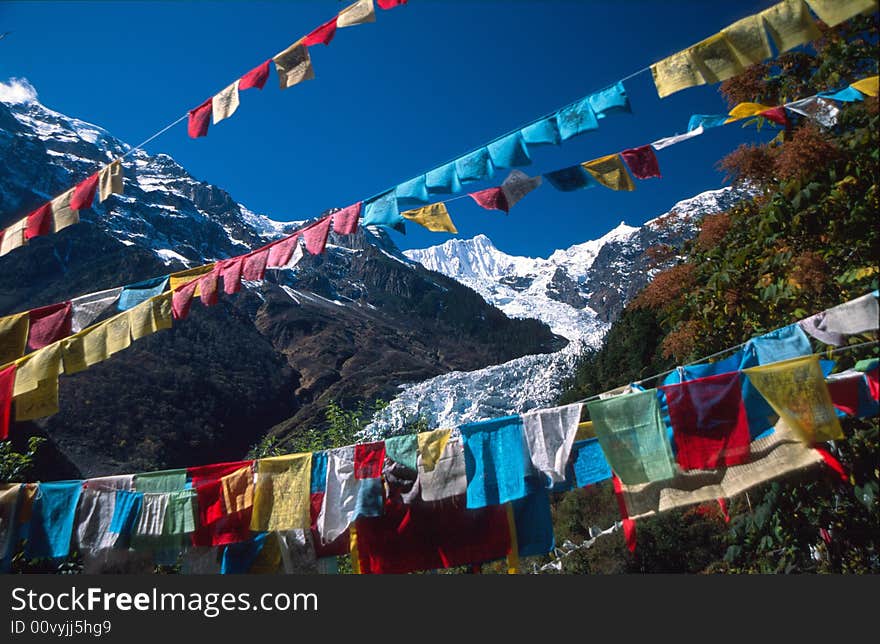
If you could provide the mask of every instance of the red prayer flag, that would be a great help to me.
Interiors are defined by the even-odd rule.
[[[245,256],[243,265],[242,276],[245,280],[258,281],[263,279],[265,275],[265,271],[269,255],[269,248],[264,248]]]
[[[267,262],[267,266],[271,268],[276,268],[284,266],[289,262],[299,239],[299,232],[286,238],[276,243],[270,247]]]
[[[38,350],[54,342],[70,335],[72,331],[71,303],[68,301],[34,309],[29,312],[29,324],[28,347],[33,350]]]
[[[871,395],[874,400],[880,400],[880,379],[878,379],[878,373],[880,369],[876,368],[864,374],[869,388],[869,390]]]
[[[613,473],[612,478],[613,486],[622,520],[622,524],[624,532],[625,542],[628,550],[634,553],[637,545],[636,528],[634,520],[630,519],[623,494],[621,480]]]
[[[493,187],[468,194],[477,204],[486,209],[493,210],[499,210],[508,213],[509,209],[508,200],[501,187]]]
[[[395,574],[465,565],[504,558],[510,552],[511,544],[506,507],[502,505],[467,510],[465,496],[458,496],[434,503],[418,501],[408,505],[392,498],[386,500],[382,517],[358,518],[356,523],[359,564],[362,574]]]
[[[271,58],[244,75],[240,79],[239,86],[239,90],[244,90],[252,88],[262,89],[267,81],[269,73]]]
[[[212,272],[198,280],[200,287],[200,297],[203,305],[207,307],[215,305],[218,300],[218,293],[217,274],[212,271]]]
[[[814,448],[820,455],[828,466],[836,473],[837,473],[842,482],[848,482],[849,479],[845,469],[841,463],[828,451],[821,447],[815,446]]]
[[[198,508],[198,527],[191,535],[191,541],[194,546],[200,546],[204,547],[224,545],[246,541],[251,538],[250,525],[253,508],[252,506],[238,512],[227,514],[222,514],[223,500],[223,491],[221,482],[217,480],[199,485],[195,485]]]
[[[92,175],[77,185],[74,189],[70,202],[70,208],[73,210],[80,210],[90,208],[93,203],[99,180],[99,172]]]
[[[25,233],[25,238],[29,240],[36,237],[51,233],[53,220],[51,203],[46,203],[28,215]]]
[[[172,312],[174,319],[180,320],[185,319],[188,315],[195,290],[198,285],[198,280],[194,280],[175,289],[172,294]]]
[[[0,440],[5,440],[9,438],[8,430],[9,426],[11,405],[13,396],[15,373],[16,366],[14,363],[0,371]]]
[[[227,294],[233,294],[239,292],[241,287],[241,278],[243,267],[244,257],[235,257],[219,262],[216,269],[223,280],[224,284],[224,292]]]
[[[730,372],[701,378],[678,384],[659,387],[666,394],[674,435],[678,463],[684,470],[708,469],[748,463],[750,437],[747,414],[742,399],[739,372]]]
[[[826,381],[827,386],[831,397],[833,406],[838,409],[851,416],[857,416],[859,408],[859,392],[862,375],[860,374],[856,377],[840,378]]]
[[[760,113],[760,115],[771,121],[783,126],[787,126],[788,122],[785,110],[782,106],[778,106]]]
[[[337,234],[344,235],[353,234],[357,231],[358,223],[361,214],[362,202],[357,203],[347,207],[333,214],[333,232]]]
[[[377,4],[384,10],[392,9],[398,6],[407,4],[407,0],[377,0]]]
[[[331,20],[316,28],[303,39],[302,44],[309,46],[320,44],[329,45],[335,34],[337,27],[337,20],[338,16],[334,16]]]
[[[208,135],[207,134],[212,112],[212,98],[210,98],[197,107],[189,111],[188,128],[188,133],[191,138],[196,138]]]
[[[384,441],[355,445],[354,472],[355,478],[361,479],[374,478],[378,478],[382,475],[382,470],[385,457],[385,445]]]
[[[639,179],[645,179],[654,177],[661,178],[658,161],[651,145],[646,145],[642,147],[624,150],[620,153],[633,175]]]
[[[331,217],[327,216],[322,220],[302,231],[302,236],[305,243],[306,250],[310,253],[314,255],[320,254],[324,252],[330,229],[331,221]]]

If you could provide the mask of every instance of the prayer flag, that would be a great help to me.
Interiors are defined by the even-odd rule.
[[[762,116],[767,119],[782,126],[787,126],[788,122],[784,107],[778,106],[759,113],[759,116]]]
[[[454,161],[426,173],[425,178],[425,185],[429,194],[446,194],[459,192],[461,189],[461,184],[457,175],[455,162]]]
[[[26,241],[25,236],[25,230],[28,224],[28,218],[25,217],[7,227],[0,236],[0,256],[5,255],[15,249],[24,245]]]
[[[251,522],[251,531],[271,531],[301,529],[308,529],[310,525],[310,479],[312,468],[312,453],[300,453],[290,455],[257,460],[256,490],[254,500],[254,510]]]
[[[734,49],[723,32],[719,33],[690,47],[691,59],[705,82],[714,83],[726,80],[741,73],[744,69]]]
[[[523,197],[541,185],[542,179],[540,175],[535,177],[530,177],[521,171],[513,169],[501,184],[501,188],[505,195],[508,207],[511,208],[517,204]]]
[[[628,485],[668,479],[675,475],[671,452],[662,420],[656,390],[648,390],[587,403],[597,437],[608,461],[616,474]]]
[[[42,349],[33,352],[18,360],[16,368],[14,390],[13,394],[15,398],[36,389],[45,381],[56,380],[61,370],[61,354],[60,343],[53,343]]]
[[[116,160],[106,166],[99,171],[99,202],[103,202],[112,194],[123,194],[123,170],[120,158]]]
[[[460,158],[455,161],[456,171],[460,181],[464,183],[472,182],[487,179],[493,176],[495,169],[490,157],[489,151],[487,147],[482,147]],[[424,201],[429,200],[425,197]]]
[[[639,179],[646,179],[654,177],[661,178],[659,164],[653,149],[649,144],[638,148],[624,150],[620,154],[634,176]]]
[[[120,311],[128,310],[149,299],[162,293],[169,281],[169,276],[164,276],[147,280],[124,286],[117,305]]]
[[[383,441],[355,445],[354,462],[354,476],[359,479],[377,478],[381,477],[383,465],[385,457],[385,445]]]
[[[13,361],[24,355],[27,346],[30,312],[23,312],[0,318],[0,365]]]
[[[208,132],[212,110],[212,98],[209,98],[197,107],[188,111],[188,133],[191,138],[196,138],[206,136]]]
[[[34,309],[29,312],[29,324],[28,347],[33,350],[40,349],[71,334],[71,303],[68,301]]]
[[[863,79],[853,83],[849,86],[868,96],[877,97],[880,92],[880,76],[875,76]]]
[[[784,52],[797,46],[816,39],[821,35],[806,5],[803,0],[785,0],[759,13],[763,19],[779,52]]]
[[[71,207],[71,202],[73,195],[74,189],[70,189],[57,197],[51,201],[53,228],[56,233],[69,226],[79,223],[79,212]]]
[[[244,256],[242,275],[243,279],[251,281],[256,281],[263,280],[264,278],[269,255],[269,248],[263,248]]]
[[[762,18],[758,15],[751,15],[736,22],[721,30],[722,33],[738,58],[740,65],[744,68],[772,57],[772,52]]]
[[[474,201],[484,209],[493,210],[499,210],[506,213],[509,212],[509,206],[505,195],[501,187],[495,187],[482,190],[468,194]]]
[[[728,123],[730,119],[728,115],[709,115],[695,114],[690,117],[688,125],[688,130],[689,132],[701,127],[706,129],[720,126]]]
[[[29,533],[25,548],[26,555],[31,558],[65,558],[69,553],[77,505],[80,497],[82,481],[43,482],[39,484],[37,494],[34,500],[30,520]]]
[[[864,100],[862,93],[850,86],[849,86],[837,91],[818,92],[817,96],[821,98],[825,98],[842,102],[859,102]]]
[[[53,221],[52,216],[52,208],[50,203],[46,203],[28,215],[25,231],[25,239],[29,240],[35,237],[51,234]]]
[[[848,336],[878,329],[878,318],[880,318],[880,308],[877,297],[872,294],[868,294],[860,297],[817,314],[799,322],[800,328],[824,343],[836,346],[840,346],[846,344]]]
[[[512,502],[517,551],[519,557],[543,555],[553,550],[555,543],[549,495],[546,489],[538,489],[525,497]]]
[[[271,58],[258,66],[241,77],[239,81],[239,89],[244,90],[252,88],[262,89],[267,81],[269,73]]]
[[[75,298],[71,301],[72,320],[71,327],[72,333],[77,333],[90,325],[105,311],[116,304],[122,292],[122,288],[118,287]]]
[[[8,439],[9,435],[8,431],[9,427],[11,403],[13,398],[16,365],[12,364],[7,367],[0,370],[0,440],[4,440]],[[0,552],[0,558],[2,558],[2,552]]]
[[[416,209],[403,212],[401,216],[417,223],[423,226],[433,232],[447,232],[455,234],[458,232],[453,223],[446,208],[445,202],[438,202],[433,204]]]
[[[198,286],[202,303],[206,307],[214,306],[218,300],[218,281],[217,274],[213,272],[206,275],[198,280]]]
[[[746,343],[745,352],[754,352],[760,366],[793,358],[810,355],[812,350],[809,340],[798,324],[792,324],[751,339]]]
[[[830,394],[824,379],[818,356],[807,356],[778,363],[749,368],[744,371],[761,394],[792,430],[807,444],[844,438],[839,421],[835,413]]]
[[[298,41],[282,52],[276,55],[273,59],[280,82],[281,89],[287,88],[306,80],[310,80],[315,77],[307,46]]]
[[[611,468],[605,457],[598,439],[594,438],[576,441],[572,447],[572,468],[574,473],[576,486],[583,487],[612,478]]]
[[[527,145],[558,145],[561,141],[560,133],[554,116],[546,117],[521,129],[523,140]]]
[[[654,64],[650,67],[657,92],[661,99],[674,93],[692,87],[702,85],[706,83],[693,58],[690,50],[683,50]]]
[[[613,154],[590,161],[582,164],[585,170],[591,174],[598,182],[613,190],[618,190],[631,191],[635,190],[635,185],[627,172],[621,159],[619,154]]]
[[[560,483],[565,479],[567,465],[580,420],[582,404],[572,404],[565,406],[528,412],[522,415],[522,426],[526,444],[532,466],[549,478],[551,484]]]
[[[604,89],[594,93],[589,96],[589,102],[597,119],[605,118],[606,115],[618,112],[630,113],[631,109],[626,91],[622,82],[619,82]]]
[[[370,200],[365,203],[364,216],[364,225],[379,225],[393,228],[404,221],[400,214],[394,190],[390,190]]]
[[[590,104],[590,97],[586,97],[559,110],[556,115],[556,122],[562,142],[585,132],[598,129],[598,123],[597,118]]]
[[[240,102],[239,97],[239,80],[236,81],[230,85],[213,97],[211,102],[213,121],[215,125],[224,119],[233,115],[239,106]]]
[[[355,477],[354,465],[355,451],[354,445],[328,450],[327,465],[327,481],[320,512],[317,521],[317,529],[321,539],[325,544],[333,541],[345,532],[351,522],[356,505],[360,480]]]
[[[244,262],[244,258],[240,256],[218,262],[215,267],[223,281],[224,285],[224,292],[227,294],[233,294],[239,292],[241,287],[241,280]]]
[[[461,440],[457,438],[447,440],[439,457],[429,470],[425,463],[425,452],[420,453],[419,459],[418,478],[421,500],[426,501],[439,501],[443,499],[466,494],[467,490],[466,461]]]
[[[744,102],[737,105],[729,111],[729,117],[728,121],[740,120],[752,116],[754,116],[771,109],[770,106],[749,102]]]
[[[335,17],[322,25],[316,28],[303,39],[302,44],[306,46],[311,46],[319,44],[329,45],[335,34],[337,27],[337,22],[338,16]]]
[[[179,287],[172,292],[172,310],[174,319],[180,320],[185,319],[188,315],[198,282],[194,280]]]
[[[877,11],[877,0],[807,0],[807,3],[810,7],[824,23],[830,27],[835,26],[861,13]]]
[[[547,173],[543,175],[557,190],[567,192],[595,186],[597,183],[587,171],[579,164],[578,165]]]
[[[830,100],[819,97],[812,97],[790,103],[785,107],[786,109],[814,120],[827,129],[836,125],[840,109]]]
[[[728,373],[715,375],[659,388],[665,393],[674,434],[677,461],[683,470],[708,469],[738,465],[748,462],[750,437],[748,421],[741,394],[740,373],[736,371]]]
[[[323,253],[326,245],[330,230],[331,223],[331,216],[326,216],[321,220],[310,226],[302,231],[302,236],[306,250],[313,255],[317,255]]]
[[[531,159],[529,155],[527,147],[524,142],[521,133],[518,131],[492,142],[487,145],[489,156],[495,168],[511,168],[517,166],[527,165],[531,163]]]
[[[465,424],[460,427],[465,459],[467,483],[467,508],[478,508],[502,504],[527,495],[526,478],[531,470],[523,432],[523,422],[521,416],[508,416],[492,420]]]
[[[375,22],[375,13],[373,0],[360,0],[341,10],[336,20],[337,27],[341,28],[359,25],[371,22]]]
[[[418,439],[416,434],[405,434],[407,435],[396,436],[385,439],[385,444],[386,454],[388,458],[395,462],[403,465],[411,470],[417,470],[418,464]]]
[[[410,203],[414,202],[423,203],[430,201],[426,184],[426,178],[424,174],[400,184],[396,187],[394,192],[398,200],[406,203]]]
[[[446,429],[439,429],[417,434],[418,452],[421,459],[422,466],[428,471],[432,470],[443,452],[450,437],[450,430]]]
[[[355,234],[357,230],[363,202],[360,201],[333,214],[333,232],[340,235],[346,235]]]
[[[96,172],[75,186],[70,203],[70,208],[74,210],[83,210],[91,207],[98,187],[99,173]]]

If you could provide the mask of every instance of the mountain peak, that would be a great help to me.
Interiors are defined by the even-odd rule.
[[[26,78],[10,78],[7,83],[0,81],[0,102],[12,104],[17,104],[38,103],[37,91]]]

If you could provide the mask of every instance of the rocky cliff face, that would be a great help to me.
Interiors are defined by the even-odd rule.
[[[188,319],[168,330],[132,344],[129,349],[83,373],[61,379],[61,413],[44,421],[16,425],[12,431],[20,442],[30,431],[49,435],[60,454],[52,463],[70,462],[63,475],[95,475],[189,465],[242,457],[249,447],[271,432],[284,442],[303,430],[322,425],[322,409],[331,399],[346,404],[392,395],[399,384],[419,381],[454,370],[473,370],[528,354],[556,351],[567,343],[536,320],[512,320],[461,283],[429,271],[404,257],[382,232],[362,229],[356,235],[331,239],[325,255],[305,258],[294,270],[270,271],[265,283],[251,285],[207,310],[196,302]],[[81,213],[82,223],[32,242],[0,259],[0,316],[246,252],[303,222],[281,223],[251,212],[218,187],[195,179],[169,157],[136,151],[125,158],[125,193]],[[10,223],[130,149],[104,130],[41,106],[29,85],[0,85],[0,226]],[[55,469],[46,475],[57,478],[62,470]]]

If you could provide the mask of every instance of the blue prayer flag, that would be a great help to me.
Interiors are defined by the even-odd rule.
[[[589,102],[597,118],[600,119],[611,113],[618,112],[623,112],[630,113],[631,110],[627,94],[622,82],[619,82],[589,96]]]
[[[546,489],[540,489],[536,484],[535,491],[523,498],[513,501],[514,519],[517,536],[518,553],[521,557],[546,554],[554,548],[555,542],[549,496]]]
[[[418,203],[427,203],[431,200],[426,186],[425,175],[421,175],[398,185],[395,190],[395,194],[399,202],[420,204]]]
[[[595,114],[590,104],[590,97],[586,97],[558,111],[556,115],[556,120],[562,141],[567,140],[582,133],[598,129],[598,122]]]
[[[612,475],[612,471],[605,457],[597,438],[592,438],[587,440],[577,441],[573,444],[571,458],[577,487],[583,487],[610,479]]]
[[[571,166],[571,167],[544,174],[543,176],[558,190],[566,192],[573,191],[598,185],[598,183],[581,165]]]
[[[543,119],[525,127],[520,130],[525,143],[531,146],[544,145],[558,145],[561,141],[559,131],[556,122],[555,115]]]
[[[695,114],[690,117],[688,128],[688,132],[695,130],[701,126],[705,129],[721,126],[730,118],[728,115],[711,115]]]
[[[531,161],[527,148],[523,140],[521,133],[519,131],[486,145],[492,162],[496,168],[512,168],[517,166],[528,165]]]
[[[854,102],[863,101],[864,97],[859,91],[849,85],[847,88],[832,92],[821,92],[816,95],[820,97],[843,102]]]
[[[464,452],[467,483],[467,508],[477,508],[502,504],[527,495],[526,478],[530,472],[530,464],[523,433],[521,416],[508,416],[487,421],[465,424],[460,427]]]
[[[746,344],[746,352],[754,351],[759,366],[785,360],[811,355],[812,351],[809,339],[799,325],[796,323],[770,332],[764,335],[753,338]]]
[[[396,196],[394,190],[390,190],[374,198],[366,203],[364,209],[364,225],[377,225],[395,228],[397,224],[403,223],[404,219],[400,214]]]
[[[266,539],[272,533],[266,532],[255,534],[249,541],[238,543],[229,544],[224,547],[221,562],[221,574],[243,574],[248,573],[265,545]]]
[[[310,493],[313,494],[326,491],[327,465],[327,451],[321,451],[312,453],[310,479]]]
[[[458,192],[462,189],[456,169],[456,163],[453,161],[426,173],[425,180],[428,192],[434,194],[446,194]]]
[[[128,310],[155,296],[160,295],[165,289],[170,276],[164,276],[135,283],[124,287],[117,302],[117,306],[120,311]]]
[[[491,160],[488,148],[484,147],[459,158],[455,162],[456,170],[460,181],[465,183],[479,181],[492,177],[494,174],[494,167]]]
[[[82,480],[57,482],[40,483],[37,495],[34,499],[28,536],[25,550],[29,558],[62,558],[69,554],[76,510],[81,492]]]

